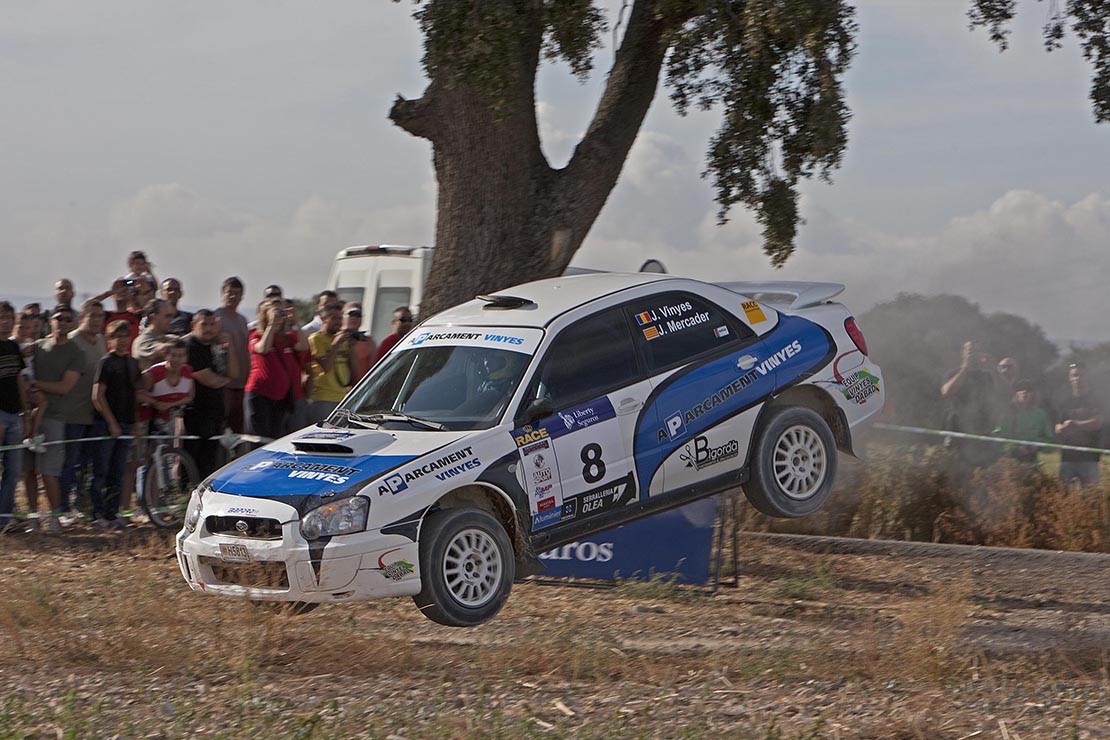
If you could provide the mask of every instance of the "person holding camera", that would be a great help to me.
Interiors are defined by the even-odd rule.
[[[330,303],[320,313],[322,329],[308,338],[311,354],[310,369],[312,380],[309,409],[309,422],[319,423],[331,413],[353,385],[355,362],[353,347],[356,338],[356,331],[343,328],[343,306],[338,303]]]
[[[293,310],[279,298],[265,299],[259,306],[257,327],[249,334],[250,372],[245,386],[249,399],[251,420],[254,433],[264,438],[274,439],[286,434],[287,421],[296,400],[305,397],[301,378],[301,354],[308,349],[308,343],[296,322]]]

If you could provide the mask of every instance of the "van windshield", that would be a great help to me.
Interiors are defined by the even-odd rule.
[[[341,405],[333,419],[373,421],[394,428],[432,428],[439,426],[451,431],[485,429],[497,424],[519,384],[531,358],[529,354],[487,346],[442,345],[420,346],[393,353],[375,367]]]

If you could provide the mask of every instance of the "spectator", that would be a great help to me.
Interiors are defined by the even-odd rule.
[[[33,309],[36,304],[29,304],[20,315],[13,339],[20,348],[24,363],[23,373],[27,395],[28,404],[31,409],[30,423],[24,431],[25,438],[24,443],[33,445],[42,442],[43,438],[39,436],[42,422],[42,417],[46,407],[46,396],[40,391],[34,389],[34,375],[33,362],[35,343],[41,336],[42,319],[38,311]],[[39,491],[38,466],[39,452],[29,448],[22,451],[24,490],[30,512],[38,510]],[[29,527],[37,528],[38,520],[29,520]]]
[[[996,382],[989,355],[980,351],[975,341],[966,341],[962,347],[960,368],[951,373],[941,388],[941,395],[947,405],[946,428],[951,431],[975,434],[990,435],[1000,415],[996,395]],[[948,438],[948,446],[954,450],[961,461],[972,468],[989,465],[997,456],[997,450],[993,443],[974,440]]]
[[[108,325],[108,337],[109,352],[100,359],[95,372],[93,390],[93,404],[97,413],[94,428],[95,436],[111,436],[112,439],[99,442],[99,458],[94,468],[94,476],[90,494],[92,505],[94,527],[123,529],[125,525],[118,517],[120,499],[123,488],[123,479],[131,445],[130,435],[136,414],[136,397],[140,382],[140,373],[137,363],[129,354],[131,340],[129,323],[118,319]]]
[[[343,329],[343,308],[339,303],[328,304],[321,313],[322,329],[308,337],[311,354],[310,367],[312,382],[308,419],[309,423],[319,423],[333,411],[352,386],[354,378],[353,332]]]
[[[154,276],[152,272],[153,265],[147,261],[147,258],[144,252],[140,250],[135,250],[129,253],[127,260],[129,272],[124,278],[131,280],[142,281],[149,290],[150,295],[145,297],[143,305],[152,297],[158,285],[158,281]]]
[[[399,307],[393,312],[392,327],[393,331],[382,340],[379,346],[377,354],[376,361],[381,359],[384,355],[388,353],[398,341],[410,331],[413,325],[413,317],[409,307]]]
[[[99,361],[108,351],[103,333],[105,314],[101,301],[90,299],[83,304],[78,327],[69,333],[69,342],[81,350],[83,360],[81,373],[71,392],[66,417],[65,439],[70,440],[88,439],[94,436],[94,410],[92,400],[93,381]],[[75,487],[81,479],[80,472],[87,466],[94,465],[98,456],[99,444],[91,440],[65,444],[65,457],[59,481],[62,509],[69,510]],[[83,506],[78,504],[77,509],[82,510]]]
[[[137,415],[150,421],[150,428],[153,433],[160,427],[162,433],[173,433],[169,426],[174,420],[174,414],[183,410],[194,398],[194,385],[192,369],[187,363],[188,350],[186,342],[181,339],[173,339],[167,348],[165,361],[152,365],[143,373],[141,387],[137,394],[139,400],[144,402],[147,406],[140,407]]]
[[[0,445],[9,446],[18,445],[24,436],[25,425],[30,419],[23,416],[27,407],[27,389],[23,371],[25,367],[21,350],[16,342],[6,338],[12,334],[14,319],[14,307],[6,301],[0,301],[0,338],[0,372]],[[16,485],[21,473],[23,450],[10,448],[1,453],[3,469],[0,475],[0,532],[5,532],[15,528],[16,524],[13,518]]]
[[[368,371],[376,357],[376,345],[372,337],[360,329],[362,322],[363,315],[361,303],[355,302],[349,302],[343,307],[344,328],[351,333],[352,353],[354,362],[353,371],[353,384],[358,382]]]
[[[199,475],[204,479],[219,467],[219,442],[209,438],[222,434],[226,426],[225,389],[231,378],[238,374],[236,353],[227,351],[230,338],[227,334],[219,334],[219,321],[213,311],[202,309],[194,314],[192,332],[186,339],[188,365],[192,367],[195,390],[193,401],[185,408],[184,419],[186,434],[202,437],[198,440],[184,440],[185,448],[197,465]]]
[[[127,321],[133,342],[137,338],[140,331],[141,316],[131,309],[136,299],[136,291],[133,280],[129,283],[125,278],[118,278],[113,284],[111,290],[94,298],[101,300],[110,295],[116,304],[116,309],[106,314],[105,321],[107,325],[119,320]]]
[[[62,278],[57,281],[54,286],[54,296],[56,305],[63,305],[72,307],[72,303],[75,293],[73,284],[71,280],[67,278]]]
[[[175,278],[167,278],[161,282],[160,297],[171,305],[176,313],[171,320],[170,333],[179,336],[183,336],[191,332],[192,314],[180,309],[179,302],[183,295],[181,282]]]
[[[1054,442],[1053,428],[1045,411],[1036,401],[1034,385],[1030,380],[1023,379],[1015,382],[1011,405],[1004,413],[998,426],[994,431],[995,435],[1011,439],[1035,442]],[[1035,446],[1011,444],[1005,444],[1003,450],[1006,455],[1025,463],[1036,464],[1039,448]]]
[[[308,404],[313,385],[313,378],[309,370],[311,355],[307,342],[307,335],[302,331],[305,343],[305,349],[293,353],[293,358],[297,364],[297,375],[302,391],[300,397],[294,397],[292,411],[288,417],[283,434],[309,426]],[[284,299],[283,304],[289,317],[289,327],[295,327],[299,325],[294,302],[290,299]]]
[[[325,290],[318,293],[313,319],[302,327],[303,333],[308,336],[315,332],[320,331],[323,325],[321,317],[321,312],[330,304],[338,302],[338,295],[335,291],[329,290]]]
[[[241,434],[246,432],[244,406],[244,389],[252,361],[248,348],[248,336],[247,321],[237,310],[242,299],[244,288],[243,283],[236,277],[229,277],[223,282],[221,290],[221,306],[215,312],[220,322],[220,333],[228,335],[228,369],[235,368],[235,373],[229,372],[229,381],[224,390],[225,398],[225,409],[228,425],[234,433]],[[232,354],[236,355],[234,367],[230,360]]]
[[[154,299],[146,306],[145,313],[148,325],[133,342],[131,353],[139,365],[140,369],[144,371],[152,365],[164,361],[169,344],[178,337],[168,332],[176,311],[170,303],[162,299]]]
[[[83,371],[85,359],[80,348],[69,340],[69,332],[74,322],[74,314],[70,307],[58,306],[50,313],[51,335],[37,342],[34,353],[35,387],[47,395],[47,405],[43,416],[42,427],[46,442],[64,442],[66,419],[75,400],[72,391]],[[50,507],[55,514],[63,513],[59,481],[65,458],[65,444],[48,445],[39,462],[43,485]],[[62,531],[58,518],[52,517],[47,521],[47,531],[54,533]]]
[[[1090,395],[1086,368],[1081,363],[1071,363],[1068,374],[1070,394],[1059,403],[1060,419],[1055,426],[1055,431],[1061,444],[1096,448],[1100,447],[1103,418],[1102,404]],[[1100,453],[1065,449],[1061,451],[1060,479],[1066,484],[1076,480],[1085,485],[1098,485],[1100,478]]]
[[[282,288],[276,284],[272,284],[267,286],[264,291],[263,300],[274,298],[284,298]],[[255,329],[257,326],[257,319],[251,319],[247,325],[248,331]]]
[[[304,396],[300,377],[301,365],[295,354],[307,350],[307,341],[293,321],[292,312],[280,299],[269,299],[261,304],[258,313],[258,327],[250,333],[249,341],[251,369],[246,388],[249,395],[254,433],[266,438],[282,437],[295,399]]]

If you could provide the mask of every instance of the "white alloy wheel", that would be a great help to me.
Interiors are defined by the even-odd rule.
[[[480,529],[468,528],[457,533],[447,544],[443,562],[443,574],[445,583],[452,596],[462,605],[472,608],[481,607],[495,597],[500,589],[502,572],[504,565],[500,549],[490,534]]]
[[[774,477],[784,494],[795,500],[801,501],[812,497],[820,488],[827,474],[827,452],[824,442],[814,429],[808,426],[794,425],[782,432],[776,443],[773,454]]]

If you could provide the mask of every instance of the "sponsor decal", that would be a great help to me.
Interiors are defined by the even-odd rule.
[[[858,350],[852,350],[838,355],[833,364],[833,372],[835,380],[842,386],[841,391],[846,399],[861,404],[865,403],[871,396],[879,392],[879,378],[869,372],[865,364],[860,370],[852,372],[845,376],[838,370],[842,360],[852,355],[861,354]]]
[[[626,476],[575,496],[573,500],[577,501],[576,515],[591,516],[628,504],[636,499],[636,488],[633,475],[630,471]]]
[[[524,344],[524,338],[492,334],[486,334],[481,337],[485,341],[493,343],[500,343],[514,345],[520,345]]]
[[[537,557],[542,560],[552,560],[557,561],[574,560],[582,562],[595,562],[602,563],[612,561],[614,552],[614,543],[610,542],[597,543],[591,542],[574,542],[540,554]]]
[[[548,441],[544,440],[533,444],[525,446],[521,450],[523,455],[527,457],[541,450],[545,450],[550,449],[550,444]]]
[[[729,335],[729,330],[727,326],[720,326],[715,329],[714,333],[717,338],[722,338]]]
[[[378,568],[370,570],[376,570],[382,573],[386,577],[394,581],[399,581],[408,575],[414,572],[414,565],[402,559],[401,559],[388,564],[384,563],[384,557],[403,548],[397,548],[384,552],[378,559]]]
[[[545,484],[545,485],[534,486],[534,497],[538,499],[542,498],[549,494],[553,488],[553,484]]]
[[[533,462],[534,466],[538,469],[542,468],[546,466],[546,461],[544,456],[541,452],[533,457]]]
[[[700,470],[728,459],[737,458],[739,449],[738,440],[729,440],[725,444],[715,447],[709,446],[708,438],[704,436],[696,436],[692,442],[685,444],[683,452],[679,452],[679,458],[685,462],[685,466]]]
[[[559,521],[560,517],[560,509],[556,508],[544,512],[533,515],[533,530],[540,529],[551,525]]]
[[[562,512],[562,519],[567,520],[575,518],[577,514],[578,500],[575,498],[567,500],[563,505]]]
[[[538,485],[544,483],[553,479],[553,474],[550,467],[546,467],[536,471],[533,471],[532,480],[534,485]]]
[[[537,441],[549,438],[548,430],[542,427],[534,429],[529,426],[527,426],[513,432],[513,437],[518,448]]]
[[[752,384],[757,378],[758,367],[719,389],[691,408],[684,411],[675,412],[664,421],[664,428],[659,430],[657,437],[658,442],[668,438],[672,440],[681,438],[686,434],[687,426],[702,416],[739,393]]]
[[[650,326],[642,330],[644,337],[649,341],[653,340],[661,336],[660,332],[658,328],[654,326]]]
[[[468,446],[418,466],[393,473],[386,477],[378,489],[379,495],[400,493],[408,488],[409,484],[427,475],[433,475],[440,480],[445,480],[481,466],[480,459],[473,456],[472,448]]]
[[[607,396],[594,401],[567,409],[558,413],[562,425],[555,425],[549,430],[551,438],[557,438],[570,433],[584,429],[606,420],[615,418],[615,412]]]
[[[270,459],[258,462],[245,469],[249,471],[267,470],[282,471],[287,471],[287,478],[321,481],[339,485],[345,483],[354,475],[362,470],[346,466],[330,464],[293,461],[283,461]]]
[[[759,323],[765,321],[766,317],[759,303],[755,301],[746,301],[741,304],[744,312],[750,324]]]
[[[429,341],[472,341],[482,338],[483,334],[472,332],[440,332],[422,331],[408,343],[411,345],[417,346]]]
[[[553,496],[542,500],[537,503],[537,512],[544,512],[555,508],[555,499]]]
[[[258,509],[246,507],[232,507],[227,510],[228,515],[236,514],[251,515],[256,515],[260,512]]]
[[[759,374],[764,376],[777,368],[791,358],[802,352],[802,346],[799,340],[795,340],[790,343],[766,358],[763,362],[756,366],[756,370]]]
[[[853,401],[858,404],[863,404],[873,395],[879,392],[879,379],[868,371],[866,367],[841,381],[842,392],[846,399]]]
[[[300,436],[296,439],[301,440],[318,439],[325,440],[344,440],[356,435],[354,432],[338,431],[315,431]]]

